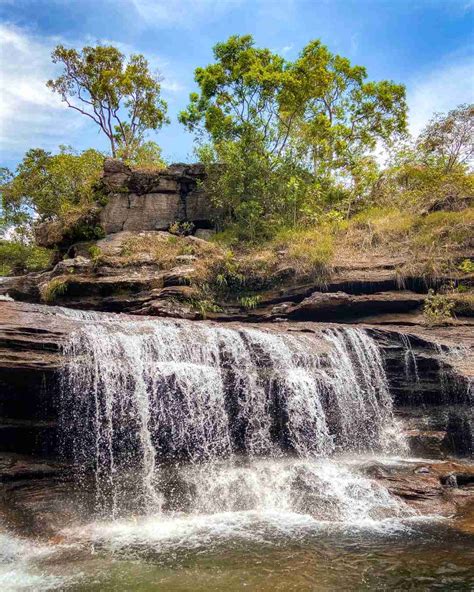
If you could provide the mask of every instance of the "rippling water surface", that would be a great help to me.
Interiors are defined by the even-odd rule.
[[[94,502],[83,492],[79,498],[77,517],[66,527],[57,528],[57,535],[22,538],[4,530],[0,540],[0,590],[43,590],[83,592],[102,591],[225,591],[402,590],[472,590],[474,585],[474,536],[457,531],[451,520],[419,515],[389,495],[384,488],[358,471],[361,459],[322,461],[286,459],[198,466],[182,466],[179,480],[173,471],[163,478],[170,488],[178,487],[177,500],[183,493],[183,482],[193,486],[192,504],[183,503],[156,513],[141,515],[126,511],[118,518],[93,517],[86,509]],[[64,500],[52,498],[51,504],[62,507]]]

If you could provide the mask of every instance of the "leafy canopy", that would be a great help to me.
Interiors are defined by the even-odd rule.
[[[296,224],[316,216],[322,201],[347,198],[349,202],[366,193],[377,172],[371,153],[379,141],[388,142],[406,131],[406,107],[404,86],[389,81],[369,82],[364,67],[351,65],[348,59],[333,54],[319,41],[310,42],[293,63],[267,49],[256,48],[252,36],[234,36],[214,47],[215,62],[194,72],[199,91],[191,94],[188,108],[180,113],[179,120],[191,131],[195,133],[201,144],[198,154],[209,166],[208,192],[220,208],[224,224],[237,220],[246,233],[255,237],[263,232],[263,225]],[[201,146],[208,139],[210,146]],[[212,168],[217,162],[224,166]]]
[[[52,62],[64,65],[64,73],[54,80],[49,80],[46,85],[59,95],[68,106],[91,119],[96,123],[109,140],[112,156],[116,156],[119,148],[127,159],[142,141],[147,130],[159,130],[166,121],[167,104],[161,97],[161,89],[159,79],[150,72],[149,64],[143,55],[131,55],[127,63],[124,56],[116,47],[103,45],[84,47],[81,52],[58,45],[52,53]]]
[[[5,222],[18,226],[30,224],[35,220],[50,220],[59,218],[70,210],[85,207],[93,201],[93,187],[100,176],[103,164],[103,155],[94,149],[89,149],[79,154],[73,151],[70,147],[62,146],[59,153],[54,155],[41,149],[30,149],[17,167],[15,175],[4,168],[0,186],[2,210]]]
[[[252,36],[231,36],[227,42],[217,44],[214,48],[215,63],[196,69],[194,76],[201,92],[190,94],[190,105],[180,115],[180,121],[193,131],[207,131],[213,142],[239,139],[251,130],[259,135],[270,154],[281,154],[294,140],[300,144],[304,152],[311,152],[320,161],[331,161],[338,156],[344,165],[349,155],[374,148],[378,139],[388,141],[395,134],[405,133],[406,127],[405,86],[388,81],[366,82],[367,74],[365,68],[351,65],[349,59],[333,54],[318,40],[308,44],[295,62],[289,62],[267,49],[255,48]]]
[[[305,47],[296,61],[288,67],[291,74],[291,88],[285,95],[283,105],[288,113],[295,102],[298,107],[294,122],[296,138],[308,158],[313,161],[313,172],[322,174],[329,169],[348,169],[357,164],[359,159],[376,147],[377,141],[387,142],[406,132],[406,106],[404,85],[385,80],[377,82],[367,81],[367,73],[364,67],[352,65],[348,59],[332,53],[317,39]]]

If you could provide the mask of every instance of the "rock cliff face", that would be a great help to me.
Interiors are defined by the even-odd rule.
[[[414,450],[424,456],[440,457],[450,453],[471,456],[473,451],[473,420],[469,389],[474,373],[474,336],[460,327],[428,332],[414,328],[384,327],[361,324],[380,345],[397,412],[402,419]],[[32,454],[53,455],[57,452],[56,427],[62,363],[61,346],[80,321],[56,307],[0,301],[0,451]],[[263,328],[273,332],[308,332],[320,334],[322,330],[335,325],[315,322],[261,323]],[[462,341],[465,345],[462,357],[456,349],[456,343]]]
[[[159,172],[149,172],[133,171],[122,162],[110,159],[106,159],[104,167],[103,186],[107,195],[107,203],[100,215],[100,221],[106,234],[124,231],[166,230],[172,223],[187,221],[193,223],[196,228],[211,228],[214,213],[210,202],[199,186],[205,175],[203,165],[195,164],[191,165],[175,164]]]

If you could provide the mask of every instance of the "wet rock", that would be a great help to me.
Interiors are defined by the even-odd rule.
[[[450,412],[446,430],[445,443],[446,449],[452,453],[456,453],[462,456],[472,457],[474,452],[474,423],[473,418],[474,412],[471,408],[471,413],[465,413],[463,414],[458,411]]]
[[[434,514],[446,516],[451,516],[462,512],[467,505],[474,503],[474,497],[473,492],[466,490],[462,491],[454,486],[448,486],[448,483],[455,483],[451,478],[464,470],[467,475],[474,480],[474,465],[469,465],[468,471],[465,470],[468,466],[451,461],[439,462],[430,465],[426,464],[413,468],[413,463],[407,461],[391,465],[374,463],[366,465],[363,469],[366,474],[379,482],[387,488],[391,494],[401,499],[409,506],[423,514]],[[421,472],[421,468],[429,470]]]
[[[452,474],[450,474],[445,477],[442,482],[446,487],[452,487],[454,488],[458,486],[456,475]]]
[[[417,456],[432,458],[443,458],[446,454],[443,445],[445,435],[445,431],[431,431],[411,430],[406,433],[407,440],[411,453]]]
[[[141,308],[137,310],[136,314],[151,316],[164,317],[178,318],[190,320],[194,320],[200,318],[200,315],[188,304],[175,301],[174,299],[166,300],[156,299],[158,300],[151,300],[145,303]]]
[[[355,316],[368,316],[376,313],[395,312],[403,312],[417,308],[423,304],[425,296],[409,292],[400,291],[398,292],[384,292],[371,294],[355,295],[342,292],[315,292],[288,311],[289,317],[295,319],[316,320],[323,319],[327,321]]]

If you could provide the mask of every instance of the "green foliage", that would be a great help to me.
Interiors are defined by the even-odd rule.
[[[51,261],[51,252],[46,249],[38,247],[33,244],[15,238],[11,240],[0,239],[0,276],[8,275],[12,273],[16,274],[20,274],[32,271],[37,271],[48,267]]]
[[[194,71],[199,93],[191,94],[189,107],[180,114],[180,121],[201,139],[207,134],[211,144],[199,147],[198,156],[206,164],[209,176],[205,187],[219,210],[220,226],[236,225],[238,240],[256,242],[271,238],[279,228],[314,222],[327,208],[344,207],[350,213],[353,202],[367,193],[377,174],[375,161],[368,153],[374,149],[378,140],[389,141],[406,130],[405,87],[387,81],[367,82],[365,68],[350,65],[349,60],[333,54],[317,40],[305,47],[296,62],[289,62],[269,50],[255,47],[252,36],[234,36],[214,47],[214,63]],[[343,175],[350,179],[350,183],[344,182]]]
[[[215,303],[211,300],[206,298],[199,299],[192,299],[190,302],[192,308],[198,311],[202,319],[206,319],[209,313],[217,313],[222,312],[222,308]]]
[[[162,151],[159,145],[152,141],[147,141],[128,148],[127,153],[122,147],[117,150],[117,157],[123,159],[126,164],[136,170],[157,171],[166,167],[166,164],[162,157]]]
[[[425,318],[425,321],[428,326],[432,326],[451,323],[453,319],[453,310],[455,306],[455,302],[446,295],[444,294],[435,293],[434,290],[430,289],[424,303],[423,313]]]
[[[440,210],[461,210],[471,205],[474,192],[474,176],[470,169],[474,152],[472,133],[474,125],[474,106],[462,105],[445,115],[437,113],[414,141],[395,146],[392,151],[390,164],[381,177],[374,185],[372,192],[372,200],[378,203],[395,204],[422,213],[432,212]]]
[[[338,227],[338,223],[329,224],[325,223],[313,228],[301,229],[289,229],[279,232],[274,241],[276,248],[284,251],[286,263],[292,267],[295,274],[317,280],[323,283],[327,279],[335,249],[335,238]]]
[[[261,300],[261,296],[259,295],[253,295],[249,296],[243,296],[239,298],[239,303],[241,307],[247,310],[251,310],[257,308],[257,307]]]
[[[40,289],[41,297],[44,302],[49,303],[56,301],[59,297],[63,295],[67,292],[68,284],[68,279],[59,277],[60,278],[54,278],[51,280],[44,286]]]
[[[91,259],[93,262],[97,262],[101,259],[102,255],[102,251],[101,248],[96,245],[91,245],[88,250],[89,255]]]
[[[370,150],[374,149],[378,140],[389,142],[406,131],[406,107],[404,86],[390,81],[368,82],[365,68],[352,65],[348,59],[331,53],[318,39],[309,43],[302,51],[298,59],[288,67],[291,78],[292,89],[285,93],[284,108],[295,103],[299,106],[294,122],[298,129],[297,140],[306,156],[312,160],[314,173],[324,175],[338,170],[358,175],[353,169],[357,168],[359,160]]]
[[[470,274],[474,273],[474,261],[471,259],[464,259],[458,267],[459,271],[464,272],[462,273]]]
[[[147,131],[160,129],[167,120],[166,116],[167,104],[161,97],[161,87],[158,78],[151,73],[146,59],[141,54],[131,55],[127,63],[124,55],[114,46],[101,45],[84,47],[81,52],[58,45],[52,53],[52,62],[64,65],[64,73],[56,79],[48,81],[47,86],[61,96],[62,101],[75,110],[92,120],[107,137],[114,157],[120,152],[121,156],[126,159],[131,158],[141,144]]]
[[[194,225],[192,222],[184,221],[175,221],[169,226],[168,231],[172,234],[178,236],[187,236],[192,233],[194,229]]]
[[[31,149],[25,155],[14,174],[4,171],[3,179],[0,186],[3,214],[6,222],[15,225],[31,224],[33,220],[50,220],[57,219],[73,210],[78,211],[90,205],[94,199],[93,188],[100,176],[103,164],[103,155],[95,150],[90,149],[78,154],[69,147],[61,146],[58,154],[54,155],[41,149]]]

